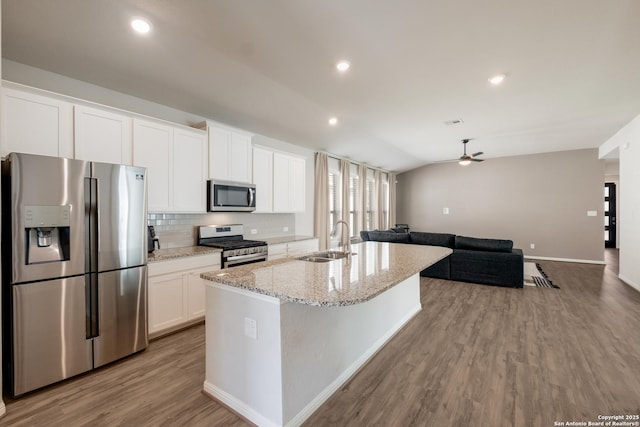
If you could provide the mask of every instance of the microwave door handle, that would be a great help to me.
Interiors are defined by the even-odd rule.
[[[248,205],[249,207],[253,206],[254,198],[254,189],[250,188],[248,190],[248,201],[249,201]]]

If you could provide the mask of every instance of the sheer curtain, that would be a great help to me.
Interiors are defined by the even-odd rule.
[[[314,219],[314,235],[319,238],[319,247],[321,251],[327,249],[329,239],[328,216],[329,209],[328,202],[329,198],[328,179],[328,162],[327,155],[323,153],[315,153],[315,188]]]
[[[395,227],[396,221],[396,173],[389,173],[389,227]]]
[[[350,190],[349,186],[350,172],[350,160],[340,159],[341,190],[341,220],[344,220],[348,224],[350,224]],[[351,236],[346,235],[346,227],[341,225],[341,234],[342,238],[341,241],[344,245]],[[333,227],[333,224],[329,225]]]

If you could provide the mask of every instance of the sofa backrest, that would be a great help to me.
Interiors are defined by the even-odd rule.
[[[419,232],[410,232],[410,242],[416,244],[436,246],[446,247],[450,248],[454,248],[455,242],[455,234],[441,233]]]
[[[513,246],[513,241],[509,240],[493,239],[476,238],[461,236],[455,236],[455,249],[475,250],[479,251],[498,252],[505,252],[509,253],[512,252]]]
[[[410,243],[409,233],[398,233],[391,231],[380,231],[374,230],[372,231],[368,231],[368,240],[373,241],[387,242],[402,243]]]

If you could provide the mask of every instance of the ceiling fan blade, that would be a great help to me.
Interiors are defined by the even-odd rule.
[[[473,154],[470,156],[474,157],[484,154],[483,152],[478,152]]]
[[[479,159],[475,158],[471,157],[473,158],[468,159],[475,162],[481,162],[485,160],[486,159]]]
[[[461,160],[458,157],[457,159],[453,159],[437,161],[431,162],[431,164],[447,163],[458,162]]]

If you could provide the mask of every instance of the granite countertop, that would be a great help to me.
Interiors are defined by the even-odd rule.
[[[361,303],[371,299],[452,253],[451,249],[442,247],[369,241],[352,245],[353,256],[351,261],[344,259],[334,260],[324,263],[317,263],[288,258],[264,262],[204,273],[200,277],[210,281],[274,297],[286,301],[316,306],[346,306]]]
[[[266,242],[271,245],[301,241],[313,239],[317,238],[312,236],[292,235],[287,236],[283,236],[271,237],[260,239]]]
[[[221,252],[221,249],[202,246],[192,246],[192,247],[161,249],[156,250],[152,253],[148,253],[148,263],[149,263],[193,256],[203,255],[213,253],[217,253]]]

